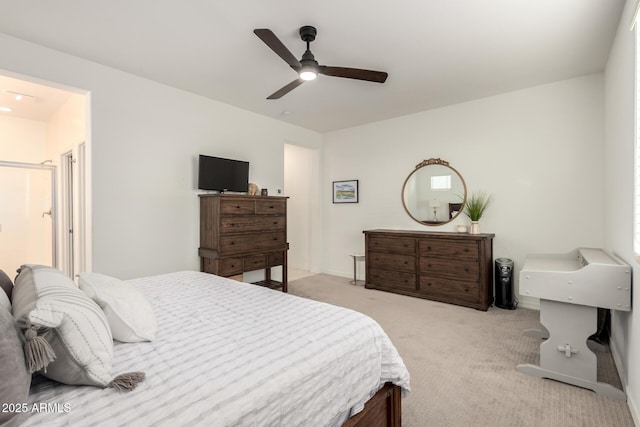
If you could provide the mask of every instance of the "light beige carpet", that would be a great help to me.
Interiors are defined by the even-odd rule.
[[[522,335],[523,329],[540,328],[538,311],[527,309],[505,310],[492,307],[487,312],[348,285],[349,279],[321,274],[289,282],[289,293],[349,308],[365,313],[380,323],[399,351],[411,375],[411,393],[403,402],[403,426],[411,427],[480,426],[530,426],[534,427],[573,426],[634,426],[627,403],[601,396],[591,391],[551,380],[535,378],[515,371],[516,365],[523,363],[538,363],[539,340]],[[610,353],[598,353],[599,380],[622,388]]]

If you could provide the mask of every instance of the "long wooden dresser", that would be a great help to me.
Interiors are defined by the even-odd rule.
[[[286,232],[286,207],[287,197],[259,196],[216,194],[200,194],[200,242],[199,255],[201,259],[201,271],[227,277],[237,275],[244,272],[265,269],[265,280],[255,283],[272,288],[282,288],[282,292],[287,292],[287,256],[288,246]],[[271,267],[282,266],[282,281],[273,280],[271,276]]]
[[[365,230],[366,288],[370,288],[460,305],[486,311],[492,302],[493,254],[493,234],[477,234],[391,230]]]

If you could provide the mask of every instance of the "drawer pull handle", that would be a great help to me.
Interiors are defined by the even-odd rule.
[[[233,245],[236,243],[233,241],[229,243],[231,244],[229,245]]]

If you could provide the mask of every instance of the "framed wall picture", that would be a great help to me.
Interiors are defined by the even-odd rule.
[[[347,180],[343,181],[333,181],[333,203],[358,203],[358,180]]]

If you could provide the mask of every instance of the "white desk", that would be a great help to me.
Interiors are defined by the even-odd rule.
[[[589,389],[615,399],[626,400],[625,393],[609,384],[597,382],[597,357],[587,345],[587,339],[597,331],[597,307],[626,311],[631,311],[631,268],[617,257],[601,249],[579,248],[566,254],[538,255],[528,255],[520,274],[520,295],[540,297],[540,321],[547,331],[525,331],[526,335],[547,339],[540,346],[540,365],[524,364],[516,366],[519,372],[542,378],[548,378]]]

